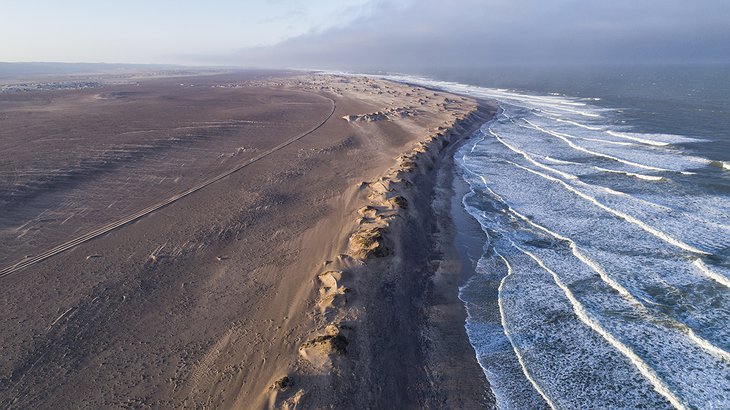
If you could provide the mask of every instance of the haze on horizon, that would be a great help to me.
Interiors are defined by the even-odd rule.
[[[11,39],[0,48],[0,62],[24,61],[139,63],[342,69],[352,70],[437,68],[521,64],[686,63],[730,63],[730,2],[723,0],[605,0],[588,2],[579,0],[464,0],[449,3],[433,0],[316,0],[305,2],[290,0],[264,0],[241,2],[216,0],[205,2],[163,0],[152,3],[135,0],[119,3],[78,0],[61,3],[48,0],[12,2],[3,6],[4,21],[0,28],[2,38]]]

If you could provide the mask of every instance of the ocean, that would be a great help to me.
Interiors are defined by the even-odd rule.
[[[483,125],[454,156],[470,191],[463,199],[464,208],[479,222],[486,237],[476,274],[461,289],[460,296],[468,310],[467,333],[501,409],[577,408],[730,408],[730,97],[730,66],[617,66],[604,68],[559,68],[492,70],[453,70],[420,76],[390,76],[386,78],[497,101],[501,110],[495,119]]]

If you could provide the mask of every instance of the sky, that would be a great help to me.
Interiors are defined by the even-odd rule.
[[[0,61],[108,62],[113,63],[157,63],[339,69],[353,70],[442,68],[471,66],[561,64],[730,62],[730,0],[306,0],[193,1],[189,0],[64,0],[1,0],[0,5]]]

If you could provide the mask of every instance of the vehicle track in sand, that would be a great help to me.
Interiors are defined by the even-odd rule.
[[[330,112],[319,124],[305,132],[289,139],[272,148],[257,155],[243,163],[212,178],[198,184],[182,192],[125,217],[91,231],[39,254],[21,260],[0,270],[0,278],[2,278],[73,248],[90,240],[142,218],[147,215],[221,180],[303,138],[321,128],[333,115],[336,109],[336,102],[331,98],[316,94],[330,101],[332,106]]]

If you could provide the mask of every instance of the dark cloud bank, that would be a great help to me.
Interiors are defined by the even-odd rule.
[[[315,68],[354,70],[415,70],[452,67],[535,64],[592,64],[730,62],[730,0],[679,1],[675,0],[484,0],[441,1],[423,0],[402,7],[385,1],[375,5],[371,12],[346,27],[300,36],[272,47],[248,48],[220,58],[220,63],[255,66]]]

